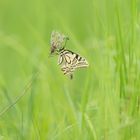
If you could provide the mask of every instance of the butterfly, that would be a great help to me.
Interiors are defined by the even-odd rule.
[[[58,65],[62,66],[61,67],[61,71],[62,71],[64,75],[69,75],[71,79],[73,78],[73,74],[76,69],[80,68],[84,68],[89,66],[89,65],[86,59],[78,54],[70,50],[66,49],[65,50],[66,43],[68,39],[69,38],[63,35],[62,37],[62,35],[57,32],[56,34],[57,34],[56,36],[58,37],[58,33],[60,35],[59,40],[58,38],[54,41],[53,39],[54,35],[54,32],[53,32],[51,37],[52,41],[51,46],[51,54],[58,54],[59,56],[58,61]],[[65,45],[62,45],[63,44]]]

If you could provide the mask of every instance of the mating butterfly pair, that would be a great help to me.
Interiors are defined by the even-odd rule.
[[[59,33],[60,32],[53,31],[51,35],[51,54],[55,54],[59,55],[58,61],[58,65],[62,66],[61,67],[62,72],[63,70],[64,75],[69,75],[72,80],[73,76],[73,72],[78,68],[81,68],[88,67],[88,63],[87,60],[79,55],[78,54],[66,49],[65,48],[67,41],[68,40],[70,39],[64,35]]]

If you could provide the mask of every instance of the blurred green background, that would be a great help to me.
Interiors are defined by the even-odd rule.
[[[140,92],[140,0],[71,0],[67,1],[63,0],[0,0],[0,140],[91,140],[140,140],[140,98],[139,100]],[[69,36],[70,40],[67,44],[67,48],[77,53],[86,58],[89,63],[89,68],[78,70],[74,73],[74,79],[71,80],[61,72],[60,68],[57,64],[57,57],[49,57],[50,49],[50,38],[52,30],[57,30]]]

